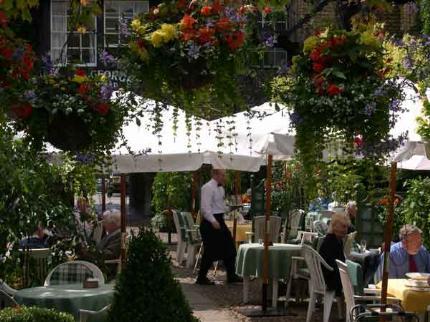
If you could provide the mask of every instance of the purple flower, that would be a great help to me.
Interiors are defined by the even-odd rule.
[[[226,7],[225,10],[225,14],[227,18],[233,22],[237,23],[244,22],[246,19],[246,17],[238,14],[236,9],[232,7]]]
[[[87,154],[77,153],[75,156],[75,160],[83,164],[89,164],[93,162],[94,160],[94,156],[89,154]]]
[[[199,46],[192,42],[190,42],[187,47],[186,49],[188,58],[189,62],[190,61],[194,59],[198,59],[200,54],[200,46]]]
[[[374,93],[374,96],[379,97],[384,96],[385,94],[385,90],[383,86],[381,86],[377,88]]]
[[[99,58],[100,60],[104,66],[116,66],[117,62],[117,59],[112,55],[105,50],[104,50],[100,53]]]
[[[287,61],[283,61],[281,65],[279,67],[277,73],[277,75],[286,75],[289,69],[289,66]]]
[[[52,63],[50,55],[46,54],[41,57],[42,65],[41,63],[41,67],[42,71],[48,74],[54,74],[55,70]]]
[[[394,112],[395,112],[399,111],[400,103],[401,105],[401,100],[397,99],[393,99],[390,103],[389,105],[389,109]]]
[[[17,48],[13,54],[12,59],[16,61],[20,61],[22,59],[24,52],[24,48]]]
[[[412,68],[413,64],[411,58],[409,57],[405,57],[405,58],[402,63],[403,63],[403,67],[406,69],[408,69]]]
[[[32,90],[28,90],[24,92],[24,98],[29,102],[34,102],[37,97],[34,91]]]
[[[109,100],[111,97],[113,90],[113,88],[109,85],[103,85],[100,90],[100,94],[103,100]]]
[[[364,114],[368,116],[369,117],[375,112],[376,108],[376,103],[373,101],[371,102],[365,106],[364,110]]]

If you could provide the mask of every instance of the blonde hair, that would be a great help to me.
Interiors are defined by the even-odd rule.
[[[347,225],[351,224],[350,223],[349,219],[345,214],[339,213],[334,213],[331,217],[330,224],[328,230],[329,233],[332,233],[333,226],[334,226],[339,223],[343,223]]]

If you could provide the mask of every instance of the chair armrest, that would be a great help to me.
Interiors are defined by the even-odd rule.
[[[110,260],[105,260],[104,263],[107,264],[116,264],[120,263],[120,259],[112,259]]]
[[[364,291],[363,289],[364,294],[374,294],[374,295],[382,293],[381,292],[381,290],[380,289],[372,288],[364,288]]]
[[[381,297],[379,296],[365,296],[367,295],[362,296],[358,295],[354,295],[354,299],[355,299],[359,301],[380,301]],[[387,301],[388,300],[395,302],[399,302],[401,301],[397,298],[393,297],[387,297]]]
[[[300,256],[291,256],[291,259],[294,260],[298,261],[299,260],[303,261],[306,259],[304,257]]]

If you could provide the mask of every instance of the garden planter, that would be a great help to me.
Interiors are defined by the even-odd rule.
[[[178,66],[177,71],[178,75],[177,78],[179,81],[179,87],[187,91],[198,89],[205,86],[209,84],[213,79],[212,75],[207,72],[207,64],[203,61],[199,61],[192,63],[186,63],[180,66]]]

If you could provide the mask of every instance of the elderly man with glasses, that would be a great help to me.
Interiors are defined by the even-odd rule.
[[[400,242],[396,243],[391,246],[390,253],[389,278],[405,278],[405,274],[409,272],[413,272],[430,273],[430,255],[426,248],[422,244],[422,231],[414,225],[406,224],[399,231]]]

